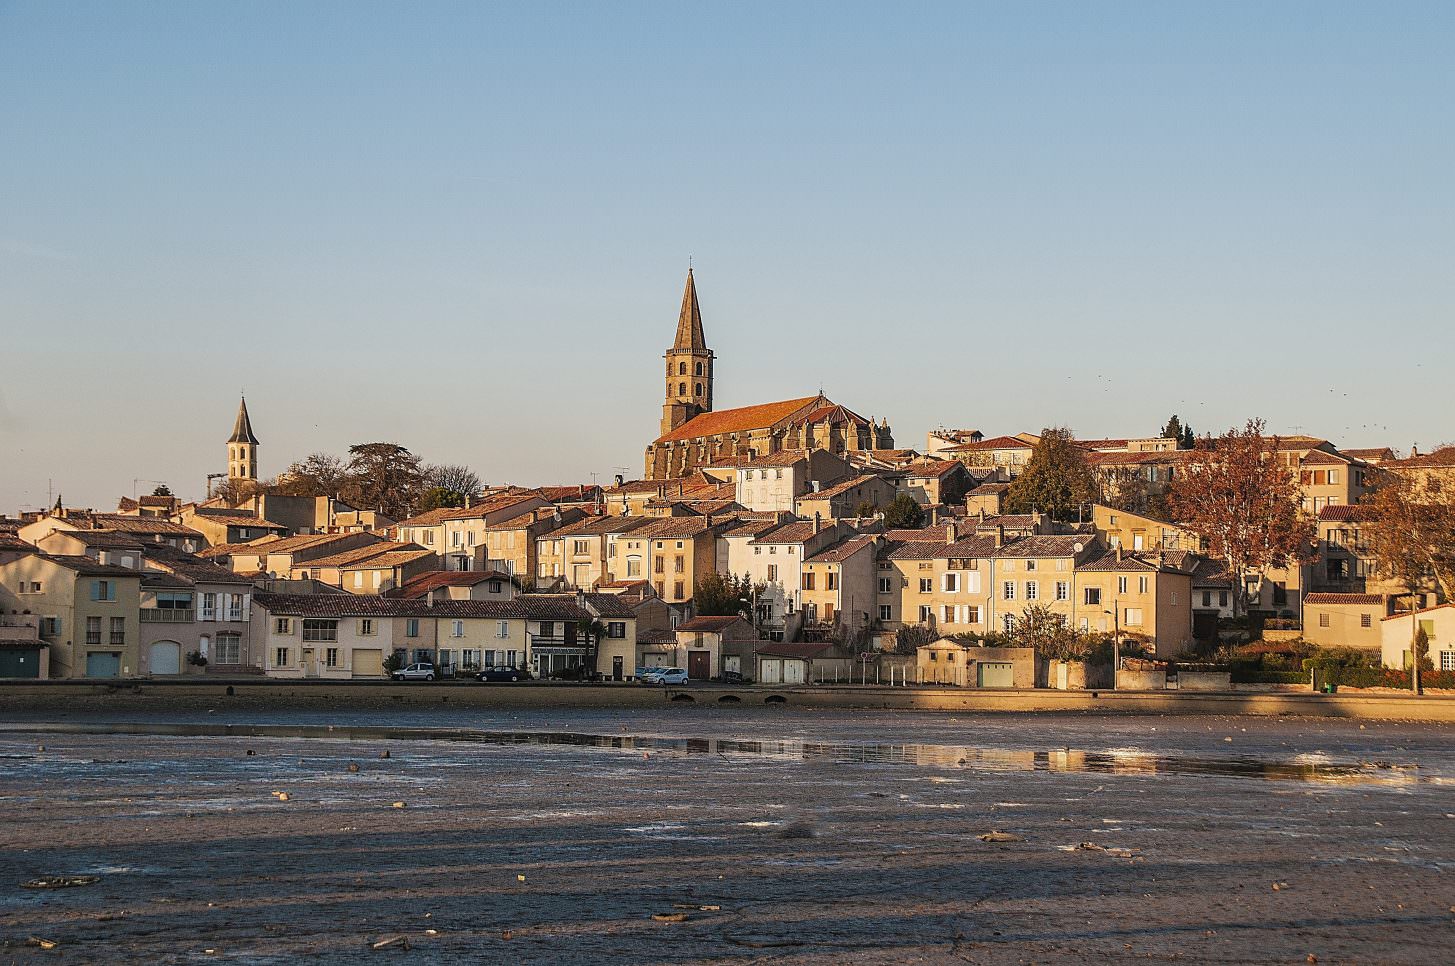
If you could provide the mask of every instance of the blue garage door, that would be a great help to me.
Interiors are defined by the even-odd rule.
[[[93,678],[111,678],[120,676],[120,654],[115,652],[92,652],[87,655],[86,666],[86,676]]]

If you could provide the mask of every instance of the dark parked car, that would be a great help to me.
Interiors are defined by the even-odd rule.
[[[736,671],[724,671],[716,680],[721,683],[733,685],[743,685],[750,684],[751,680],[741,673]]]
[[[506,666],[504,667],[494,667],[483,669],[475,675],[477,680],[483,682],[513,682],[532,679],[531,673],[526,670]]]

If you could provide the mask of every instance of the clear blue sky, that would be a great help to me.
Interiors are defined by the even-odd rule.
[[[1201,432],[1256,416],[1348,445],[1428,445],[1455,436],[1449,362],[1455,355],[1455,3],[682,4],[0,3],[0,512],[45,502],[50,478],[72,504],[106,506],[146,477],[195,497],[207,472],[220,470],[239,390],[246,388],[268,475],[307,453],[378,439],[399,441],[432,461],[469,462],[489,481],[574,482],[640,466],[659,419],[662,352],[671,338],[688,255],[693,255],[722,407],[826,391],[864,415],[889,416],[900,444],[918,446],[938,423],[1000,433],[1068,423],[1083,437],[1150,433],[1174,410]]]

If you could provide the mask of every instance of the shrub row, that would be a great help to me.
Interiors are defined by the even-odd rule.
[[[1358,668],[1337,667],[1328,669],[1328,680],[1345,687],[1381,687],[1399,689],[1411,689],[1411,677],[1409,671],[1383,668]],[[1438,671],[1426,670],[1421,673],[1422,687],[1444,689],[1455,688],[1455,671]]]
[[[1232,676],[1233,683],[1292,684],[1310,684],[1310,673],[1299,671],[1279,671],[1241,668],[1234,666]]]

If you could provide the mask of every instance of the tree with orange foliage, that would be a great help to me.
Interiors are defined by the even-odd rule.
[[[1246,614],[1248,582],[1260,582],[1269,570],[1295,566],[1311,560],[1315,531],[1314,522],[1302,512],[1300,487],[1291,467],[1279,455],[1279,438],[1263,436],[1263,420],[1249,420],[1242,430],[1231,429],[1220,437],[1200,439],[1192,455],[1172,481],[1165,502],[1172,519],[1201,538],[1203,553],[1226,564],[1228,573],[1234,576],[1233,598],[1235,615]]]

